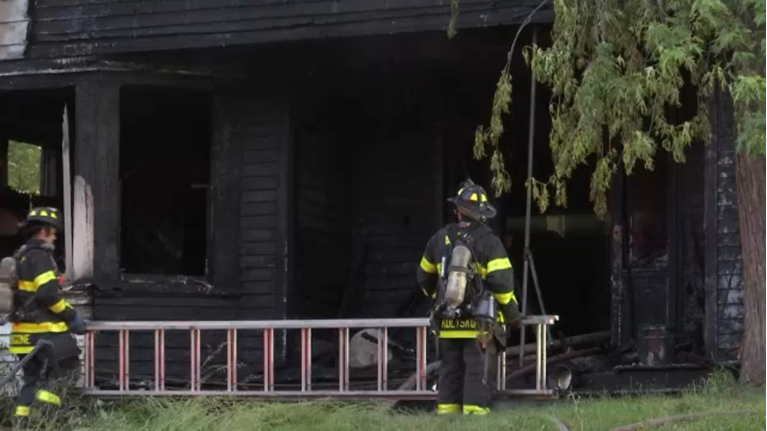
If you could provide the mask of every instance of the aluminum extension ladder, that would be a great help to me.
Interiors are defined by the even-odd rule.
[[[422,400],[436,399],[436,392],[427,387],[427,349],[429,322],[427,318],[405,318],[399,319],[284,320],[262,321],[145,321],[123,322],[89,322],[84,339],[84,375],[82,380],[84,393],[101,397],[144,396],[242,396],[268,398],[380,398]],[[387,383],[388,333],[389,328],[414,329],[416,337],[416,382],[414,390],[390,390]],[[377,372],[377,390],[350,390],[349,367],[349,339],[350,329],[378,328],[376,356]],[[274,373],[274,331],[299,330],[301,335],[301,384],[299,390],[275,390]],[[547,326],[558,320],[558,316],[528,316],[521,324],[536,327],[536,377],[534,389],[506,390],[505,355],[499,355],[497,388],[501,395],[543,397],[551,396],[554,392],[546,388]],[[336,330],[338,334],[338,389],[312,389],[312,330]],[[261,330],[263,335],[263,383],[260,390],[243,390],[238,388],[238,330]],[[202,389],[201,374],[201,331],[226,331],[226,390]],[[190,379],[189,390],[166,389],[165,335],[169,331],[187,331],[190,338]],[[154,332],[154,376],[152,389],[130,387],[130,334],[135,331]],[[106,390],[96,387],[97,367],[95,357],[96,335],[105,332],[118,332],[118,368],[117,389]]]

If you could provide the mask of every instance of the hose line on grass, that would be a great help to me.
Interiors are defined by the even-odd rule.
[[[549,419],[554,422],[557,427],[558,431],[570,431],[566,424],[561,420],[554,416],[548,416]]]
[[[746,413],[756,413],[756,410],[737,410],[739,411],[698,413],[682,415],[654,419],[644,422],[640,422],[615,428],[611,431],[635,431],[647,427],[657,427],[672,422],[684,420],[695,420],[712,416],[723,416],[736,415]]]

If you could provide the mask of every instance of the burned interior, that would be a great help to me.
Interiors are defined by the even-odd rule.
[[[210,96],[204,93],[180,89],[147,86],[127,86],[120,89],[120,158],[121,212],[120,247],[121,269],[124,273],[137,274],[205,276],[207,260],[207,229],[210,144]]]

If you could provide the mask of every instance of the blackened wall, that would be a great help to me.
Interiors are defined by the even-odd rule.
[[[292,307],[294,316],[301,318],[329,318],[342,317],[345,293],[350,283],[348,279],[351,264],[350,231],[349,227],[352,192],[350,171],[345,149],[322,124],[309,120],[296,131],[296,221],[296,263],[297,267],[295,283],[297,298]]]
[[[101,288],[106,290],[94,292],[93,321],[177,320],[223,320],[237,315],[239,308],[236,299],[210,296],[201,285],[199,289],[184,289],[181,284],[171,286],[149,283],[135,283],[131,286],[122,284],[119,291],[116,284],[109,286],[102,283]],[[190,337],[188,331],[171,331],[166,334],[166,369],[168,385],[185,385],[190,379]],[[154,334],[150,331],[134,331],[130,333],[129,372],[132,383],[153,382],[154,368]],[[96,337],[97,345],[96,354],[97,380],[101,385],[116,384],[118,372],[118,338],[115,332],[101,332]],[[225,334],[203,332],[201,354],[204,359],[209,359],[209,367],[226,363],[225,349],[217,352],[217,348],[226,340]]]
[[[439,226],[442,195],[440,146],[436,136],[423,132],[394,132],[377,140],[362,138],[355,140],[315,128],[302,126],[296,134],[296,253],[297,257],[296,292],[291,308],[293,315],[302,318],[356,317],[361,318],[394,317],[400,314],[414,294],[419,294],[415,276],[426,242]]]
[[[238,92],[233,103],[238,106],[238,111],[233,116],[233,120],[238,125],[241,142],[241,159],[239,209],[239,295],[238,302],[240,309],[236,319],[249,320],[283,319],[287,317],[289,274],[292,263],[290,222],[292,218],[290,205],[291,143],[289,104],[282,100],[264,100],[256,94]],[[260,364],[262,360],[262,337],[259,331],[240,331],[240,356],[243,363],[253,365]],[[284,332],[275,335],[275,357],[278,362],[286,357]],[[216,226],[220,231],[224,226]]]
[[[253,313],[242,319],[269,319],[284,318],[283,294],[281,283],[282,265],[277,264],[283,253],[284,240],[280,238],[281,230],[279,221],[281,184],[281,154],[288,127],[287,111],[278,106],[267,103],[245,101],[241,103],[238,121],[241,127],[242,160],[240,210],[240,282],[241,304],[246,304]]]
[[[420,293],[415,275],[428,238],[438,229],[442,218],[439,202],[443,199],[441,179],[441,148],[436,135],[428,131],[416,132],[402,130],[359,145],[354,151],[353,178],[354,203],[353,218],[354,238],[367,249],[367,258],[364,264],[365,281],[356,298],[358,317],[395,317],[412,295]]]

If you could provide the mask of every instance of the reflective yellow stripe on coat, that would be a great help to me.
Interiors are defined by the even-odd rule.
[[[439,334],[439,338],[447,339],[464,338],[475,338],[479,335],[480,331],[478,330],[440,330]]]
[[[13,324],[12,331],[14,333],[39,334],[40,333],[59,333],[66,332],[69,330],[67,323],[62,321],[63,322],[53,322],[31,323],[22,322]]]
[[[35,285],[33,281],[30,281],[20,280],[18,284],[19,284],[19,290],[34,293],[37,291],[37,287]]]
[[[53,312],[57,314],[61,313],[68,308],[72,308],[72,307],[66,300],[62,299],[56,303],[50,306],[49,309]]]
[[[432,263],[424,256],[421,261],[420,263],[420,267],[425,273],[432,274],[436,274],[437,270],[436,265]]]
[[[53,280],[58,279],[54,271],[47,271],[37,276],[33,281],[25,280],[19,280],[19,290],[35,293],[39,288],[39,287]]]
[[[496,300],[497,300],[499,304],[504,305],[508,304],[513,300],[515,304],[517,301],[514,292],[512,291],[513,292],[503,293],[494,293],[494,296]]]

